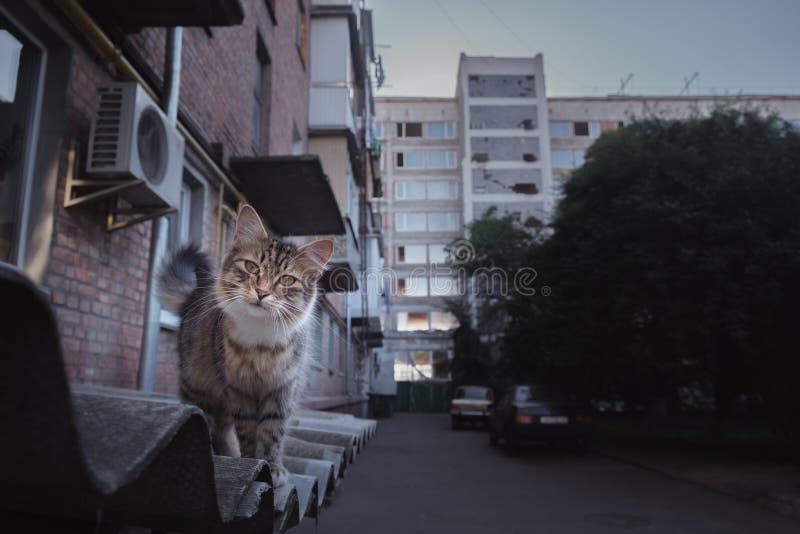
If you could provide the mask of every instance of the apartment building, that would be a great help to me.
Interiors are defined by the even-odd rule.
[[[300,243],[325,235],[336,239],[335,260],[344,276],[324,279],[314,367],[306,397],[308,407],[358,411],[366,402],[364,361],[370,322],[361,305],[348,306],[346,301],[359,292],[358,275],[372,256],[361,257],[362,241],[378,232],[360,217],[375,178],[369,148],[370,115],[357,111],[371,108],[371,28],[369,13],[348,2],[315,1],[207,0],[199,10],[194,3],[169,2],[143,10],[134,2],[65,1],[56,3],[31,0],[0,4],[0,69],[0,140],[0,261],[18,266],[48,294],[59,325],[67,374],[73,382],[173,393],[178,389],[176,334],[179,319],[159,307],[154,281],[161,259],[186,242],[197,242],[218,262],[231,242],[237,207],[244,202],[254,206],[273,234]],[[347,88],[348,98],[330,106],[340,113],[356,110],[352,121],[344,123],[349,168],[342,170],[315,137],[326,124],[310,112],[321,106],[310,85],[320,77],[318,57],[338,53],[336,80],[359,85]],[[348,23],[324,35],[312,28],[319,10],[337,9]]]
[[[633,120],[653,116],[669,119],[687,118],[695,114],[706,114],[719,104],[744,106],[776,114],[794,125],[800,131],[800,96],[778,95],[743,95],[721,96],[716,95],[676,96],[644,96],[611,95],[603,97],[554,97],[547,100],[553,184],[551,192],[556,202],[562,195],[563,184],[568,180],[572,170],[584,163],[586,151],[602,133],[616,130]]]
[[[459,128],[462,151],[463,214],[465,223],[479,217],[493,206],[502,212],[516,212],[526,226],[538,227],[547,220],[551,207],[550,137],[547,125],[547,104],[542,54],[529,58],[474,57],[462,54],[459,61],[456,95],[459,113]]]
[[[381,270],[383,254],[378,245],[380,230],[373,218],[369,200],[380,186],[372,156],[373,86],[370,66],[375,60],[373,41],[371,11],[359,8],[353,0],[312,0],[310,24],[310,94],[308,134],[308,151],[318,155],[330,181],[336,202],[343,217],[345,233],[335,239],[335,251],[326,276],[335,290],[327,293],[318,312],[319,317],[314,331],[315,349],[313,353],[312,376],[329,377],[313,382],[308,392],[308,405],[320,401],[324,405],[337,395],[341,404],[363,399],[370,389],[373,350],[379,350],[382,344],[378,290],[366,277],[367,270]]]
[[[452,355],[451,329],[457,326],[452,315],[446,309],[446,299],[458,298],[462,290],[447,268],[445,246],[463,234],[463,206],[460,165],[461,155],[457,102],[452,98],[376,98],[376,136],[380,142],[380,164],[384,189],[383,197],[375,200],[383,219],[383,231],[385,266],[383,279],[385,296],[384,319],[384,351],[394,362],[395,380],[449,379],[448,363]]]
[[[439,245],[464,235],[464,226],[490,208],[519,214],[522,223],[534,229],[548,221],[572,171],[584,163],[587,149],[603,132],[611,132],[636,119],[652,116],[675,119],[706,113],[719,104],[738,105],[776,114],[800,128],[800,96],[772,95],[702,96],[665,96],[547,97],[542,55],[529,58],[477,57],[462,54],[459,61],[455,98],[397,97],[376,99],[376,124],[381,146],[381,169],[385,183],[385,198],[378,204],[384,217],[385,263],[396,275],[386,317],[386,355],[394,355],[396,380],[414,380],[446,377],[435,372],[437,361],[444,361],[444,351],[450,351],[449,318],[442,322],[440,289],[433,289],[429,270],[445,259]],[[466,289],[453,286],[446,292],[454,297]]]

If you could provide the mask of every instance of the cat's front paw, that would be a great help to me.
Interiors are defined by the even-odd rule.
[[[289,471],[281,464],[272,464],[270,468],[273,487],[278,487],[283,485],[288,482]]]

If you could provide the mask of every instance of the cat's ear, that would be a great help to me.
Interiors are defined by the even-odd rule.
[[[298,250],[299,254],[309,260],[321,270],[322,270],[330,259],[333,253],[333,249],[334,245],[332,240],[328,239],[320,239],[299,247]]]
[[[236,221],[235,240],[250,240],[268,238],[268,233],[263,224],[261,219],[255,210],[249,205],[245,204],[240,209]]]

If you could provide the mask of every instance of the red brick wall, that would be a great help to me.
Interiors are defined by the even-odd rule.
[[[67,100],[67,134],[63,144],[50,259],[44,279],[59,325],[68,375],[72,380],[110,386],[135,388],[141,355],[151,229],[149,222],[111,233],[106,231],[105,207],[102,203],[66,210],[63,206],[66,171],[66,149],[73,138],[81,143],[84,154],[91,119],[93,96],[97,85],[114,80],[105,61],[98,58],[93,50],[82,48],[73,50]],[[263,0],[243,0],[246,16],[243,26],[212,29],[212,38],[201,28],[187,28],[184,33],[181,101],[208,141],[223,142],[232,154],[251,154],[252,133],[253,88],[257,30],[261,36],[273,62],[269,124],[264,126],[264,153],[289,154],[292,142],[292,120],[306,138],[309,76],[295,45],[297,3],[292,0],[276,1],[277,25],[273,25]],[[174,332],[161,330],[157,367],[157,390],[177,392],[177,360]],[[163,29],[149,29],[131,37],[131,41],[139,50],[155,73],[162,73],[165,41]],[[207,181],[211,187],[207,196],[203,243],[212,254],[216,235],[217,180],[208,174]],[[307,17],[310,10],[309,0],[305,0]]]
[[[70,378],[78,381],[122,387],[135,387],[140,355],[150,236],[150,224],[146,223],[113,233],[105,232],[105,215],[99,205],[67,211],[63,206],[66,171],[66,149],[61,158],[58,193],[54,210],[54,228],[50,259],[43,283],[51,290],[51,301],[59,324],[67,372]],[[74,53],[68,88],[67,138],[63,146],[68,148],[70,139],[76,139],[84,143],[88,137],[92,101],[95,85],[111,80],[107,72],[82,53]]]
[[[257,35],[261,38],[270,56],[272,64],[271,89],[267,124],[263,124],[261,154],[290,154],[292,141],[292,125],[294,120],[303,138],[307,137],[309,85],[309,73],[301,58],[296,45],[296,19],[299,7],[295,0],[283,0],[275,2],[277,24],[273,24],[263,0],[244,0],[245,18],[241,26],[212,28],[210,36],[203,28],[184,28],[180,98],[183,105],[210,142],[224,142],[234,155],[252,155],[255,64]],[[130,37],[131,41],[144,56],[151,69],[160,76],[163,70],[164,29],[150,28]],[[310,0],[303,0],[306,5],[306,18],[310,12]]]

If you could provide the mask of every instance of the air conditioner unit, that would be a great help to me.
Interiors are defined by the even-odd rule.
[[[87,158],[87,173],[95,178],[132,179],[141,182],[122,190],[119,195],[136,207],[178,207],[182,182],[184,143],[183,138],[141,86],[134,82],[108,83],[98,87],[91,127]]]

